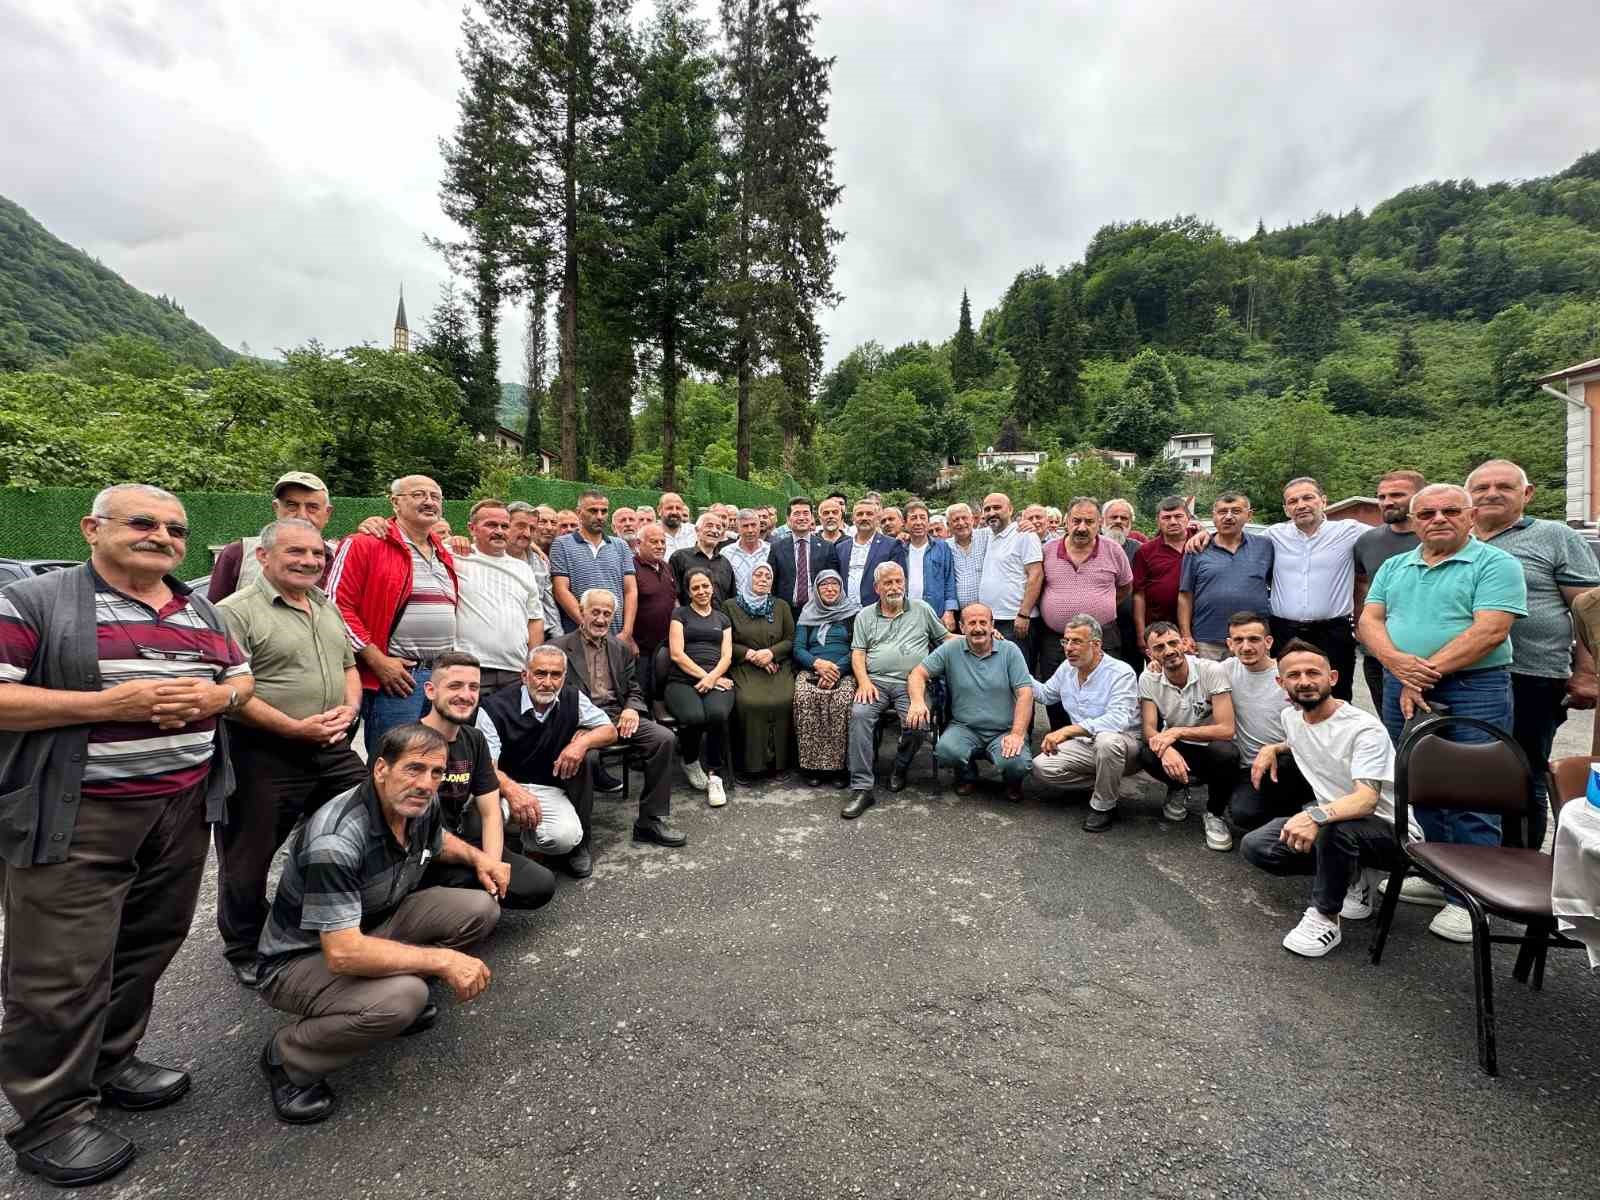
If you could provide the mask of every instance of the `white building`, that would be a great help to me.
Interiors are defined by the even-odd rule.
[[[1176,435],[1169,439],[1163,451],[1165,457],[1178,460],[1186,472],[1193,474],[1210,474],[1213,469],[1215,449],[1213,433],[1188,433]]]
[[[1566,405],[1566,517],[1568,524],[1576,526],[1592,526],[1600,516],[1600,496],[1596,489],[1597,473],[1596,453],[1600,448],[1600,384],[1600,359],[1593,359],[1552,373],[1536,380],[1543,390],[1564,400]]]
[[[976,464],[982,469],[1003,469],[1025,478],[1032,479],[1046,460],[1047,454],[1042,451],[1025,451],[999,452],[991,445],[987,450],[976,455]]]
[[[1086,457],[1097,457],[1117,471],[1134,468],[1138,458],[1134,452],[1130,452],[1097,448],[1092,448],[1084,451],[1077,451],[1067,454],[1062,461],[1066,466],[1075,467]]]

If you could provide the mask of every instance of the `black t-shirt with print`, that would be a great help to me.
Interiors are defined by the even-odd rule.
[[[469,825],[472,835],[467,839],[476,842],[481,834],[481,827],[477,818],[474,797],[498,790],[498,783],[487,741],[481,732],[472,725],[462,725],[448,748],[445,773],[438,792],[444,827],[458,836],[468,836],[464,831]]]

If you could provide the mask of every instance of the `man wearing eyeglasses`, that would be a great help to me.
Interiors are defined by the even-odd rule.
[[[274,487],[272,505],[275,520],[298,519],[307,521],[320,531],[325,529],[333,510],[326,485],[317,475],[303,471],[290,471],[280,477]],[[214,603],[251,586],[261,573],[261,567],[255,553],[260,537],[248,537],[228,544],[216,555],[207,591],[208,598]],[[326,541],[323,575],[316,583],[320,587],[326,583],[327,571],[337,550],[336,542]]]
[[[344,620],[363,686],[361,713],[369,763],[388,728],[416,720],[423,706],[422,687],[430,676],[433,659],[454,648],[459,583],[453,558],[432,528],[443,514],[443,496],[435,480],[414,474],[393,481],[389,492],[395,516],[387,522],[385,536],[345,538],[329,573],[327,589]]]
[[[1398,748],[1406,720],[1442,701],[1454,715],[1477,718],[1512,733],[1512,696],[1509,674],[1514,652],[1508,638],[1514,620],[1527,615],[1527,589],[1522,566],[1508,553],[1472,536],[1475,507],[1467,491],[1456,484],[1434,484],[1417,491],[1410,504],[1413,526],[1421,540],[1417,548],[1384,561],[1373,579],[1360,619],[1361,640],[1386,668],[1382,721]],[[1499,816],[1460,810],[1426,809],[1416,814],[1427,841],[1498,846],[1501,836]],[[1446,940],[1471,942],[1470,916],[1459,903],[1447,902],[1429,929]],[[1468,742],[1486,740],[1476,730],[1458,729],[1453,740]]]
[[[254,692],[250,668],[214,606],[173,577],[190,535],[183,507],[175,495],[143,484],[103,489],[80,526],[91,551],[87,565],[19,581],[0,593],[0,894],[6,926],[4,1022],[0,1027],[0,1085],[19,1120],[5,1134],[21,1169],[62,1187],[92,1184],[116,1174],[137,1154],[133,1142],[95,1119],[103,1106],[140,1111],[170,1104],[189,1090],[189,1074],[137,1058],[158,981],[184,940],[194,915],[208,848],[208,825],[222,819],[234,781],[222,715],[240,711]]]

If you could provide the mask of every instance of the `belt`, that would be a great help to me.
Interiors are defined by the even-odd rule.
[[[1283,617],[1275,618],[1286,624],[1298,626],[1319,626],[1337,624],[1349,624],[1352,616],[1346,615],[1317,619],[1303,619]]]

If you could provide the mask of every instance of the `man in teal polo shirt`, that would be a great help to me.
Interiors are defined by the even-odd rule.
[[[1471,536],[1475,508],[1464,487],[1436,483],[1417,492],[1411,500],[1412,523],[1421,540],[1417,548],[1383,562],[1373,580],[1360,620],[1360,640],[1384,664],[1385,680],[1382,720],[1398,747],[1406,719],[1440,701],[1454,714],[1478,718],[1511,733],[1512,705],[1509,670],[1514,655],[1508,637],[1514,620],[1527,614],[1526,582],[1522,567],[1511,555]],[[1421,810],[1415,815],[1428,840],[1462,844],[1498,845],[1502,841],[1499,816],[1457,810]],[[1429,929],[1448,940],[1471,942],[1471,927],[1467,912],[1453,901],[1444,907]],[[1460,730],[1455,741],[1484,741],[1474,730]]]
[[[934,649],[909,675],[907,724],[918,729],[930,722],[926,696],[928,679],[946,678],[950,696],[952,720],[936,742],[935,756],[957,772],[957,793],[968,796],[975,788],[974,754],[984,749],[1003,775],[1009,799],[1021,801],[1023,781],[1033,766],[1027,739],[1033,716],[1033,680],[1020,650],[1013,641],[995,641],[993,613],[988,606],[977,601],[962,609],[963,639],[950,639]]]

